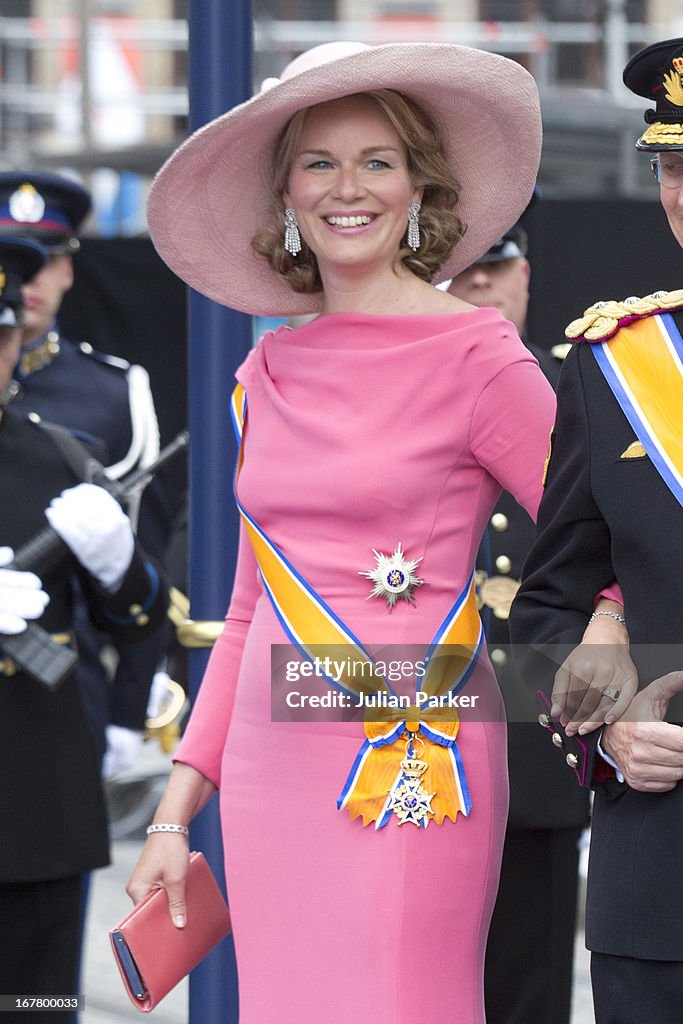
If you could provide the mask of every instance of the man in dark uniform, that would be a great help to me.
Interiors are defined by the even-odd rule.
[[[523,720],[526,708],[520,700],[522,686],[510,658],[507,620],[524,560],[536,534],[532,520],[509,494],[504,493],[492,514],[478,557],[478,589],[490,656],[508,708],[508,755],[510,786],[510,805],[498,894],[488,938],[485,968],[485,999],[488,1024],[569,1024],[578,885],[579,838],[589,816],[589,793],[578,788],[534,724]],[[567,345],[548,351],[529,344],[525,337],[529,289],[528,239],[523,217],[479,261],[452,280],[448,291],[477,306],[493,306],[510,320],[533,353],[551,384],[556,387]]]
[[[598,302],[566,330],[569,337],[579,339],[566,360],[558,391],[558,412],[535,542],[510,619],[514,644],[534,644],[525,657],[527,668],[538,667],[545,654],[556,663],[563,657],[549,646],[577,644],[593,611],[593,596],[616,574],[623,593],[625,622],[615,615],[613,657],[620,660],[628,638],[640,685],[625,715],[597,732],[577,733],[576,710],[563,694],[566,672],[554,687],[555,717],[541,716],[546,733],[581,782],[595,789],[587,898],[586,939],[591,952],[594,1002],[597,1024],[680,1024],[683,1014],[683,729],[672,723],[681,717],[669,702],[683,687],[683,590],[680,583],[683,572],[683,294],[683,290],[616,302]],[[663,207],[674,235],[683,247],[683,38],[650,46],[634,56],[625,68],[624,84],[657,104],[644,115],[649,127],[635,145],[651,155]],[[631,682],[626,671],[620,681],[593,695],[599,710],[611,705]]]
[[[89,612],[98,625],[124,642],[137,642],[163,623],[168,602],[167,587],[155,566],[135,543],[129,520],[113,497],[101,488],[81,481],[47,427],[24,418],[7,404],[16,390],[10,383],[21,345],[22,285],[44,266],[48,255],[35,243],[2,237],[0,243],[0,473],[2,493],[12,498],[0,503],[0,757],[2,840],[0,844],[0,991],[5,996],[74,996],[76,992],[83,874],[108,863],[108,837],[99,761],[74,673],[55,686],[37,680],[41,672],[26,665],[10,645],[27,632],[27,623],[34,619],[48,634],[56,650],[73,643],[73,580],[77,575]],[[12,568],[13,554],[49,524],[64,543],[62,561],[38,575]],[[54,1010],[29,1014],[37,1024],[68,1020],[68,1014]],[[8,1024],[25,1020],[24,1011],[2,1014]]]
[[[49,262],[24,288],[26,309],[21,354],[14,376],[19,386],[15,407],[27,416],[37,416],[62,425],[104,446],[108,474],[115,480],[154,461],[159,451],[158,426],[146,370],[118,358],[98,353],[87,343],[76,344],[60,335],[57,318],[64,294],[73,284],[73,255],[79,248],[77,234],[91,207],[90,196],[80,185],[60,175],[29,172],[0,172],[0,233],[37,240],[49,253]],[[106,637],[94,632],[83,609],[75,624],[81,653],[78,671],[107,777],[132,764],[142,742],[149,688],[167,642],[161,634],[134,649],[117,650],[118,661],[113,686],[100,657]],[[139,511],[140,494],[127,507],[144,545],[156,557],[162,560],[170,523],[161,488],[153,485],[146,492]]]

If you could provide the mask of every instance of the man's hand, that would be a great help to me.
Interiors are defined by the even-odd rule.
[[[683,671],[675,671],[655,680],[635,696],[623,718],[606,727],[602,733],[601,744],[604,750],[618,765],[630,787],[642,792],[665,792],[674,788],[683,777],[683,728],[663,721],[670,699],[677,693],[683,691]]]
[[[53,499],[45,514],[51,526],[60,536],[86,570],[101,583],[103,587],[113,593],[118,589],[131,562],[135,544],[132,530],[129,520],[115,499],[103,488],[86,482],[64,491],[59,497]]]
[[[27,627],[27,621],[40,618],[49,602],[49,596],[42,588],[42,582],[33,572],[1,568],[10,565],[14,558],[14,550],[9,547],[0,547],[0,634],[13,635],[22,633]]]
[[[110,779],[133,766],[143,746],[144,732],[130,729],[109,723],[106,727],[106,734],[107,748],[103,759],[102,774],[104,779]]]

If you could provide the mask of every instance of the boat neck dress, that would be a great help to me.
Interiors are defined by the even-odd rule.
[[[365,735],[362,721],[271,721],[271,645],[288,643],[243,530],[231,604],[175,760],[191,765],[219,786],[226,869],[238,967],[241,1024],[444,1024],[483,1024],[482,972],[487,931],[495,897],[507,812],[506,729],[495,678],[487,662],[475,683],[493,710],[484,721],[463,721],[457,740],[471,798],[469,815],[420,828],[393,815],[380,830],[337,808],[337,800]],[[535,517],[555,407],[553,391],[513,328],[496,310],[484,308],[454,314],[406,315],[330,314],[294,329],[284,326],[265,334],[236,373],[249,402],[237,498],[293,565],[364,645],[427,645],[468,579],[486,521],[502,489],[510,491]],[[383,597],[371,597],[372,583],[360,573],[376,566],[374,551],[391,554],[400,542],[406,559],[418,560],[421,585],[391,609]]]

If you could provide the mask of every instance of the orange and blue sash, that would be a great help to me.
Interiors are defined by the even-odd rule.
[[[413,746],[418,737],[427,767],[421,782],[434,796],[430,814],[438,825],[447,817],[455,821],[458,813],[469,815],[471,802],[463,763],[456,740],[460,725],[456,710],[448,705],[448,695],[456,696],[470,679],[485,641],[476,603],[473,574],[441,623],[427,649],[424,659],[425,672],[416,687],[423,696],[419,706],[382,708],[381,722],[371,712],[366,716],[364,740],[337,802],[339,808],[348,810],[352,818],[361,816],[364,826],[374,821],[376,829],[384,827],[392,817],[391,797],[404,780],[405,756],[413,756]],[[344,650],[348,671],[338,682],[320,673],[329,685],[356,698],[369,692],[396,696],[362,643],[293,565],[236,497],[238,508],[255,553],[264,587],[287,638],[307,661],[321,660],[331,647]],[[232,396],[231,413],[239,445],[234,492],[243,462],[243,438],[247,407],[245,388],[238,384]],[[444,706],[433,709],[442,697]],[[429,819],[425,816],[420,825],[426,827]]]
[[[621,330],[611,339],[591,347],[600,368],[625,415],[652,462],[675,497],[683,506],[683,431],[681,427],[681,411],[683,407],[683,340],[671,314],[660,314],[641,319]]]

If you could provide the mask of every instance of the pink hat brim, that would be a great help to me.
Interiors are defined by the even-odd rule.
[[[540,160],[542,133],[538,93],[532,76],[519,64],[502,56],[462,46],[432,43],[402,43],[363,48],[351,53],[296,73],[200,128],[179,147],[157,174],[148,197],[148,223],[153,242],[163,260],[187,284],[215,301],[241,311],[268,316],[288,316],[320,312],[323,296],[297,294],[251,249],[251,240],[270,214],[272,151],[283,128],[296,111],[325,101],[378,88],[392,89],[414,98],[431,113],[441,133],[448,161],[462,187],[456,210],[468,229],[434,279],[434,284],[454,276],[475,262],[521,216],[532,194]]]

